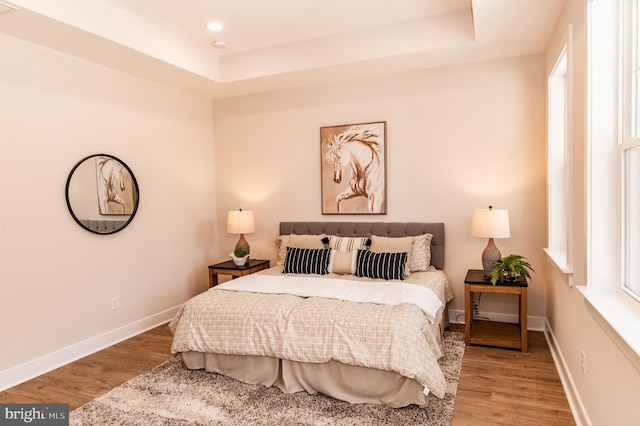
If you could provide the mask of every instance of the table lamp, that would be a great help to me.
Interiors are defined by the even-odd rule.
[[[236,211],[229,211],[227,217],[227,233],[236,234],[241,234],[234,250],[240,248],[244,248],[248,254],[250,252],[250,248],[248,243],[244,237],[244,233],[251,233],[255,232],[255,224],[253,211],[248,211],[240,209]]]
[[[491,206],[487,209],[474,209],[472,217],[471,236],[489,238],[489,241],[482,254],[482,264],[485,275],[488,275],[493,269],[497,260],[501,259],[501,254],[494,242],[494,238],[510,238],[510,232],[508,210],[504,209],[495,209]]]

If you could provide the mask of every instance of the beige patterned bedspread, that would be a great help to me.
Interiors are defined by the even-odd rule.
[[[218,290],[214,288],[193,298],[182,307],[169,325],[174,337],[172,353],[191,351],[243,355],[261,355],[302,362],[321,363],[333,360],[347,364],[392,371],[416,380],[437,397],[445,396],[446,380],[436,361],[443,355],[438,336],[440,332],[438,324],[432,323],[422,311],[414,305],[404,304],[395,306],[353,302],[314,297],[306,298],[283,294],[265,294]],[[442,271],[414,273],[405,281],[430,287],[445,304],[454,296]],[[282,266],[259,272],[265,274],[281,274]],[[326,275],[330,277],[343,279],[348,276]]]

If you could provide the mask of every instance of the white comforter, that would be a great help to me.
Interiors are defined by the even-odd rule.
[[[256,274],[227,282],[214,288],[214,291],[224,290],[241,291],[270,294],[289,294],[304,297],[321,297],[354,302],[384,304],[389,305],[412,304],[421,309],[433,321],[443,304],[431,289],[414,284],[395,282],[391,285],[387,282],[365,282],[331,278],[321,278],[297,275],[285,277]]]
[[[437,397],[442,397],[446,389],[446,380],[436,360],[443,355],[439,344],[439,327],[433,317],[441,318],[442,308],[437,308],[437,315],[427,314],[415,305],[407,303],[391,304],[367,303],[322,297],[304,297],[288,294],[272,294],[222,290],[226,284],[219,289],[212,289],[193,298],[182,307],[170,324],[174,337],[172,352],[177,353],[190,351],[225,354],[267,356],[301,362],[322,363],[332,361],[395,372],[416,380]],[[448,302],[450,289],[442,271],[414,273],[410,276],[412,283],[433,289],[441,302]],[[292,277],[280,274],[277,267],[234,280],[228,287],[244,286],[260,275],[270,275],[270,281],[288,282]],[[382,282],[390,289],[407,282]]]

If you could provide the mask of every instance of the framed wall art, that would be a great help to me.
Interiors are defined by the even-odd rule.
[[[387,214],[386,177],[386,121],[377,122],[321,127],[320,131],[321,147],[321,182],[322,214]]]

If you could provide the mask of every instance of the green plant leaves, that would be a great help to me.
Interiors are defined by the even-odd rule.
[[[501,276],[506,275],[510,277],[517,277],[522,275],[529,279],[531,279],[530,271],[536,272],[535,271],[526,258],[520,255],[512,254],[497,260],[493,270],[489,274],[489,279],[494,285],[499,281]]]

